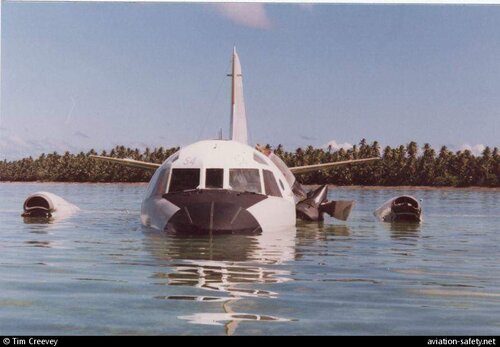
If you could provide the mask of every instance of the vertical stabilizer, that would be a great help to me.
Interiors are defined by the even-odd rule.
[[[248,145],[247,123],[246,118],[243,91],[242,77],[240,61],[235,49],[234,47],[233,53],[232,74],[231,72],[232,80],[231,115],[230,132],[231,140],[237,141]]]

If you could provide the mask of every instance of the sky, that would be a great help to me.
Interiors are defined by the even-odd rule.
[[[363,139],[393,146],[415,141],[420,145],[428,142],[437,149],[444,144],[455,150],[467,148],[479,153],[485,146],[500,146],[500,6],[287,4],[99,3],[33,3],[3,2],[1,14],[1,62],[0,159],[16,159],[29,155],[67,151],[108,150],[119,144],[131,147],[183,146],[202,139],[217,138],[220,128],[228,136],[230,111],[230,69],[232,49],[236,45],[242,65],[246,110],[251,143],[282,145],[290,151],[306,145],[348,147]]]

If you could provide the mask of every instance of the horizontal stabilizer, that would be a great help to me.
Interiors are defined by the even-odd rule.
[[[159,164],[148,162],[139,161],[131,159],[127,159],[117,158],[102,156],[94,155],[90,155],[91,158],[98,160],[105,161],[111,163],[123,165],[125,166],[139,168],[151,170],[155,170],[161,166],[160,164]]]
[[[290,171],[294,174],[301,174],[319,170],[324,170],[332,168],[338,166],[353,164],[368,163],[374,161],[382,159],[378,157],[373,157],[371,158],[358,159],[343,161],[335,162],[319,164],[309,165],[304,166],[290,167]]]

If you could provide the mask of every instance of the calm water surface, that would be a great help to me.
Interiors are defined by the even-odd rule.
[[[357,200],[357,204],[348,223],[327,219],[323,225],[304,223],[293,229],[260,236],[176,237],[141,227],[139,220],[140,203],[145,185],[99,184],[28,184],[2,183],[0,190],[0,334],[217,334],[336,334],[500,334],[500,192],[368,190],[338,189],[330,192],[330,198]],[[50,224],[26,224],[20,216],[23,201],[28,194],[40,190],[51,191],[78,205],[83,211],[64,220]],[[390,197],[408,192],[422,200],[425,222],[420,226],[383,224],[376,221],[371,212]]]

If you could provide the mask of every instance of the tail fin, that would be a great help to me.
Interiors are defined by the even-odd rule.
[[[231,117],[230,132],[231,140],[237,141],[248,145],[248,140],[247,125],[244,102],[242,77],[240,61],[235,47],[233,51],[232,78],[232,89],[231,112]]]

